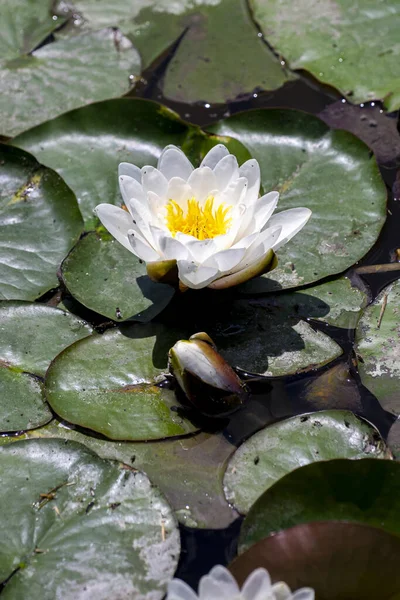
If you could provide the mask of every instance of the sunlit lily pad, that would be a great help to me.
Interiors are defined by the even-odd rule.
[[[17,431],[37,427],[47,422],[52,418],[52,414],[45,400],[42,379],[52,359],[68,345],[91,334],[91,327],[74,316],[61,310],[43,305],[20,302],[1,302],[0,307],[0,427],[0,431]]]
[[[61,175],[76,194],[87,228],[92,230],[99,221],[94,217],[93,210],[97,204],[104,202],[121,205],[122,200],[118,184],[118,166],[120,162],[129,162],[141,167],[145,165],[156,165],[161,152],[166,145],[173,144],[181,147],[196,164],[217,140],[210,140],[197,128],[180,121],[176,114],[157,103],[140,99],[119,99],[102,102],[73,111],[32,129],[14,139],[13,143],[31,152],[42,162],[55,170]],[[235,153],[241,163],[250,158],[248,151],[238,142],[225,142],[231,152]]]
[[[229,567],[240,585],[251,572],[260,567],[267,569],[273,581],[284,581],[294,590],[304,586],[314,588],[318,600],[385,600],[400,600],[400,576],[398,566],[400,558],[400,538],[376,528],[353,523],[333,522],[318,522],[300,525],[277,533],[257,543],[233,562]]]
[[[244,0],[220,0],[213,2],[202,0],[194,4],[185,0],[172,3],[156,1],[119,0],[113,4],[112,12],[108,0],[73,0],[74,11],[82,18],[77,19],[78,26],[85,28],[97,28],[111,25],[119,27],[123,33],[129,37],[140,52],[145,68],[181,37],[179,44],[174,51],[164,77],[163,92],[166,97],[184,102],[195,102],[222,103],[262,89],[270,90],[278,88],[294,76],[283,68],[279,60],[263,41],[258,37],[258,33]],[[225,27],[227,15],[229,13],[229,28]]]
[[[149,321],[165,308],[174,295],[174,290],[171,286],[151,281],[147,275],[146,266],[134,255],[107,234],[88,233],[76,246],[62,264],[61,272],[63,280],[67,288],[73,297],[88,308],[114,320],[124,320],[130,318],[137,321],[145,322]]]
[[[0,60],[0,85],[2,92],[0,103],[0,116],[1,120],[0,133],[10,136],[16,135],[29,128],[74,108],[111,97],[117,97],[127,92],[131,86],[130,75],[138,75],[140,71],[140,57],[129,40],[118,31],[110,28],[99,31],[84,33],[71,39],[62,40],[50,43],[29,54],[23,54],[9,60]]]
[[[311,115],[289,110],[264,109],[240,114],[221,121],[210,129],[215,133],[237,138],[261,164],[261,181],[264,191],[277,190],[281,193],[278,210],[304,206],[314,211],[311,219],[300,233],[277,253],[279,261],[278,268],[264,276],[264,285],[256,284],[259,291],[269,291],[309,284],[327,276],[341,272],[348,268],[363,256],[377,240],[386,216],[386,189],[380,175],[375,159],[370,157],[370,149],[353,135],[343,131],[332,131],[322,122]]]
[[[400,279],[383,290],[373,303],[367,307],[359,323],[356,334],[356,351],[358,358],[358,367],[362,382],[378,399],[384,408],[396,415],[400,415],[400,283]]]
[[[241,552],[272,533],[302,523],[324,520],[341,520],[362,523],[383,529],[391,533],[400,534],[400,463],[390,460],[380,460],[372,458],[359,460],[348,460],[340,459],[310,464],[295,470],[282,478],[261,496],[252,507],[244,521],[242,527],[239,547]]]
[[[357,418],[353,413],[346,411],[323,411],[306,415],[298,416],[282,421],[263,429],[251,437],[234,452],[227,464],[224,480],[224,489],[227,500],[235,506],[241,513],[246,514],[257,499],[278,480],[288,473],[301,466],[318,461],[336,458],[347,458],[356,459],[368,457],[383,458],[388,456],[384,443],[377,430],[370,424]]]
[[[168,350],[175,340],[174,332],[160,326],[133,325],[122,329],[113,329],[80,341],[70,346],[54,360],[48,371],[46,379],[46,392],[48,401],[56,413],[69,422],[83,426],[118,440],[152,440],[182,435],[195,431],[196,427],[180,413],[174,392],[155,385],[155,380],[166,368]]]
[[[352,328],[356,326],[362,308],[366,306],[368,299],[367,295],[364,291],[352,286],[350,280],[344,276],[337,279],[311,287],[306,288],[295,293],[291,292],[275,296],[269,295],[268,300],[272,305],[276,303],[292,308],[300,316],[304,318],[314,318],[338,327]],[[269,285],[269,281],[261,276],[249,281],[240,288],[240,293],[251,294],[257,294],[267,290]]]
[[[166,584],[175,571],[180,551],[179,533],[171,509],[164,498],[144,474],[123,465],[103,460],[79,443],[56,440],[26,440],[1,447],[2,483],[0,490],[0,505],[2,517],[0,525],[0,579],[5,580],[11,576],[1,594],[8,600],[33,597],[42,599],[95,597],[103,600],[114,597],[117,589],[120,598],[162,599]]]
[[[287,0],[251,0],[250,4],[254,17],[268,41],[288,62],[291,69],[305,69],[322,82],[335,86],[353,102],[363,102],[376,99],[383,99],[389,111],[400,107],[400,95],[398,39],[398,32],[400,25],[400,9],[397,0],[386,0],[377,4],[375,0],[359,0],[355,2],[344,0],[326,0],[294,2]]]
[[[221,434],[207,433],[203,432],[184,438],[157,441],[139,442],[122,442],[102,439],[74,429],[73,427],[54,419],[51,423],[43,427],[25,433],[17,438],[9,437],[0,437],[0,444],[12,443],[16,439],[47,438],[59,438],[83,443],[101,457],[121,461],[145,472],[166,497],[180,522],[191,527],[220,529],[227,526],[237,518],[237,512],[226,502],[221,485],[224,462],[231,452],[232,444]]]
[[[58,285],[57,270],[61,262],[80,235],[83,225],[81,216],[73,193],[59,176],[51,170],[40,165],[32,156],[21,150],[5,145],[0,145],[0,169],[1,185],[0,194],[1,226],[0,241],[2,258],[0,265],[0,299],[10,299],[33,300],[52,288]]]

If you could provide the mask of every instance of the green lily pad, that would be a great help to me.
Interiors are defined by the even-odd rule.
[[[366,292],[353,286],[346,276],[314,286],[306,288],[295,293],[291,292],[267,297],[272,306],[277,303],[296,311],[298,315],[304,318],[314,318],[335,326],[350,329],[356,326],[362,309],[366,306],[368,299]],[[240,287],[240,292],[251,295],[261,293],[269,286],[268,280],[262,277],[257,277]]]
[[[76,194],[87,229],[92,229],[100,222],[93,216],[93,210],[97,204],[104,202],[120,205],[122,200],[118,185],[118,166],[120,162],[129,162],[141,167],[145,165],[155,166],[163,148],[169,144],[180,145],[194,163],[198,163],[205,153],[214,145],[220,142],[216,137],[209,138],[197,128],[181,121],[176,114],[157,103],[147,100],[127,98],[107,101],[75,110],[32,129],[15,138],[12,143],[34,154],[42,162],[57,171]],[[241,163],[251,158],[249,153],[237,140],[223,140],[231,152],[235,153]]]
[[[294,3],[289,0],[274,0],[267,2],[260,0],[251,0],[250,5],[252,12],[264,35],[275,50],[284,56],[292,69],[305,69],[322,82],[336,87],[353,102],[363,102],[376,99],[383,99],[387,108],[390,112],[400,107],[400,94],[398,34],[400,23],[400,10],[397,0],[390,0],[377,4],[375,0],[359,0],[355,2],[344,0],[328,0]]]
[[[206,331],[214,341],[219,351],[228,363],[250,373],[276,377],[297,373],[321,366],[333,360],[342,354],[342,349],[337,343],[324,333],[315,329],[299,317],[293,309],[294,303],[280,303],[281,296],[274,297],[272,305],[269,298],[240,299],[212,307],[212,297],[208,299],[198,293],[198,304],[192,304],[197,300],[185,293],[188,303],[186,309],[187,313],[195,316],[195,323],[191,325],[194,331]],[[315,307],[315,312],[320,311],[320,300],[309,297],[309,305]],[[305,296],[298,296],[301,302],[306,302]],[[204,305],[209,306],[209,311],[205,314]],[[192,306],[190,313],[188,306]]]
[[[0,59],[2,60],[15,58],[22,54],[28,54],[57,28],[61,26],[65,21],[65,16],[54,9],[54,0],[2,0],[0,11]]]
[[[15,58],[0,60],[0,85],[2,92],[0,103],[1,134],[13,136],[29,128],[74,108],[111,97],[117,97],[127,92],[131,87],[130,77],[140,74],[140,58],[130,41],[115,30],[110,28],[99,31],[84,33],[75,37],[50,43],[28,54],[22,54]],[[13,15],[18,14],[18,9],[13,11]]]
[[[226,527],[237,518],[237,513],[225,500],[221,484],[225,461],[232,450],[232,444],[221,434],[200,432],[190,437],[158,441],[138,442],[122,442],[100,439],[77,430],[73,427],[54,419],[48,425],[25,433],[17,437],[0,437],[0,444],[12,443],[16,440],[38,438],[59,438],[83,443],[101,457],[122,462],[145,472],[151,480],[163,493],[174,510],[179,522],[192,527],[217,529]]]
[[[81,26],[94,29],[108,25],[119,27],[123,33],[129,37],[140,52],[145,68],[168,49],[174,42],[181,38],[164,75],[163,95],[171,99],[188,103],[200,101],[211,103],[224,103],[240,96],[264,89],[276,89],[295,76],[284,69],[276,56],[259,37],[244,0],[220,0],[216,2],[201,0],[194,4],[185,0],[180,0],[172,4],[155,0],[143,1],[131,0],[114,2],[112,12],[107,0],[73,0],[74,11],[81,15]],[[229,28],[225,27],[227,15],[229,13]]]
[[[145,264],[115,240],[108,235],[90,233],[81,239],[62,264],[61,273],[65,285],[74,298],[88,308],[114,320],[123,320],[130,319],[142,322],[148,322],[166,307],[174,295],[175,291],[171,286],[151,281],[147,274]]]
[[[358,459],[367,457],[386,458],[391,455],[386,449],[385,444],[378,432],[371,424],[358,418],[349,411],[323,411],[307,415],[298,416],[279,422],[261,430],[246,441],[235,451],[227,463],[224,479],[224,490],[227,500],[237,508],[242,514],[246,514],[257,499],[278,480],[300,466],[319,461],[340,458]]]
[[[240,585],[257,568],[266,568],[270,574],[273,582],[284,581],[294,590],[304,587],[311,587],[319,600],[400,600],[400,576],[398,568],[400,557],[400,538],[376,528],[353,523],[333,522],[319,522],[300,525],[277,533],[257,543],[233,562],[230,566],[230,570]]]
[[[197,429],[192,423],[177,411],[177,402],[172,391],[155,385],[155,379],[166,369],[168,350],[177,338],[173,332],[156,325],[134,325],[126,328],[108,330],[102,335],[95,335],[71,345],[58,356],[49,368],[46,378],[46,393],[48,401],[56,413],[68,421],[96,431],[112,439],[123,440],[150,440],[178,436],[193,432]]]
[[[53,287],[58,286],[57,270],[61,262],[80,235],[83,225],[81,216],[73,193],[56,173],[38,163],[32,156],[21,150],[5,145],[0,145],[0,175],[2,183],[0,193],[1,226],[0,243],[2,250],[2,258],[0,266],[0,299],[34,300]]]
[[[57,440],[26,440],[1,447],[2,483],[0,494],[1,521],[0,526],[0,580],[10,578],[1,594],[8,600],[33,597],[44,599],[97,597],[103,599],[114,597],[117,589],[120,598],[161,599],[177,565],[180,547],[178,530],[171,509],[164,498],[144,474],[123,465],[103,460],[79,443]]]
[[[58,309],[44,305],[21,302],[0,302],[0,313],[0,431],[17,431],[38,427],[52,419],[52,414],[45,400],[44,389],[41,381],[52,359],[68,345],[91,334],[92,330],[88,324],[70,314]]]
[[[363,414],[364,410],[362,396],[359,385],[351,372],[349,364],[346,360],[335,365],[321,373],[316,378],[312,378],[305,384],[303,397],[309,405],[315,410],[324,410],[328,409],[349,410],[357,414]]]
[[[301,467],[283,477],[261,496],[252,507],[242,525],[239,547],[241,552],[272,533],[302,523],[327,520],[341,520],[366,524],[383,529],[390,533],[400,535],[400,463],[390,460],[380,460],[372,458],[366,458],[361,460],[353,460],[339,459],[314,463]]]
[[[395,460],[400,460],[400,421],[398,418],[393,424],[390,429],[388,434],[387,441],[388,446],[392,452]]]
[[[359,322],[356,333],[355,348],[358,359],[358,367],[362,383],[375,395],[385,410],[389,411],[397,416],[400,414],[400,311],[399,307],[400,295],[400,279],[384,289],[371,305],[366,308]]]
[[[24,430],[39,427],[52,419],[52,414],[46,402],[42,383],[36,376],[13,369],[0,362],[0,432],[10,432]]]
[[[221,136],[231,136],[239,140],[260,163],[261,173],[261,182],[265,192],[276,190],[280,192],[279,211],[301,206],[310,208],[313,212],[311,219],[298,235],[277,253],[279,263],[276,269],[263,276],[264,282],[258,285],[258,291],[271,291],[305,285],[344,271],[361,258],[376,242],[386,217],[386,189],[380,175],[375,159],[371,159],[369,147],[352,135],[343,131],[331,131],[322,121],[308,114],[290,110],[264,109],[239,114],[221,121],[210,129]]]

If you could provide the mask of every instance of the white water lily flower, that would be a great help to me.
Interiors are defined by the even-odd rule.
[[[272,216],[280,196],[275,190],[259,197],[260,173],[258,162],[254,159],[248,160],[239,168],[237,160],[224,145],[220,144],[212,148],[204,158],[199,168],[195,169],[182,151],[171,144],[162,151],[157,167],[146,166],[141,169],[132,164],[121,163],[119,167],[119,180],[121,193],[128,211],[110,204],[99,204],[95,211],[102,223],[121,244],[146,263],[149,276],[156,281],[165,281],[177,270],[181,286],[196,289],[207,287],[217,289],[231,287],[271,269],[274,264],[274,252],[301,230],[311,216],[311,211],[306,208],[293,208]]]
[[[198,595],[184,582],[179,579],[173,579],[169,584],[166,600],[315,600],[315,594],[313,589],[309,588],[302,588],[293,593],[285,583],[279,582],[272,585],[268,570],[259,568],[252,572],[246,580],[241,590],[231,573],[225,567],[218,565],[213,568],[208,575],[202,577],[199,584]]]

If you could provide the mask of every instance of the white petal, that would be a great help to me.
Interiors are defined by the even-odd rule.
[[[257,261],[271,249],[281,233],[281,229],[279,225],[278,227],[271,228],[260,233],[252,244],[248,248],[243,258],[234,271],[235,272],[247,268]]]
[[[186,205],[187,200],[191,198],[193,194],[190,185],[180,177],[173,177],[169,182],[168,186],[167,195],[167,200],[172,200],[178,203],[182,208],[187,206]]]
[[[265,226],[270,218],[276,207],[279,199],[279,192],[273,191],[266,194],[260,198],[256,200],[254,211],[254,215],[256,230],[261,231]]]
[[[156,194],[161,197],[165,197],[167,192],[168,186],[168,182],[164,175],[160,171],[154,167],[150,166],[146,166],[141,169],[142,175],[142,184],[144,192],[152,191]]]
[[[213,567],[208,576],[218,585],[221,591],[224,595],[231,599],[240,593],[239,587],[235,579],[229,571],[229,570],[221,565],[216,565],[218,566]]]
[[[133,219],[134,224],[141,234],[149,243],[149,244],[153,245],[153,237],[149,225],[151,224],[155,224],[153,221],[151,212],[147,203],[143,203],[136,199],[131,199],[129,203],[129,209]]]
[[[135,179],[126,175],[119,176],[119,182],[120,190],[123,200],[127,207],[131,198],[136,198],[142,201],[146,199],[144,198],[146,197],[141,184]]]
[[[164,259],[169,260],[175,259],[178,260],[189,260],[192,258],[188,249],[179,241],[171,236],[165,235],[161,237],[159,242],[160,246],[160,250],[163,255]]]
[[[247,178],[248,182],[248,190],[246,200],[247,204],[248,203],[254,202],[258,197],[260,189],[260,170],[259,166],[258,161],[254,159],[250,159],[241,165],[239,172],[239,176]]]
[[[185,180],[187,180],[193,170],[192,164],[186,156],[180,149],[173,145],[169,145],[162,152],[158,161],[158,168],[169,181],[173,177],[179,177]]]
[[[262,568],[258,568],[251,573],[247,578],[243,586],[241,593],[244,600],[263,600],[270,597],[273,598],[271,594],[271,580],[268,571]]]
[[[161,216],[161,214],[165,205],[165,199],[160,197],[155,193],[150,190],[147,194],[147,201],[152,220],[159,225],[164,224],[164,220]]]
[[[218,144],[212,148],[205,156],[201,163],[200,167],[209,167],[213,169],[221,159],[228,155],[229,153],[228,149],[222,144]]]
[[[166,600],[197,600],[197,595],[186,583],[179,579],[174,579],[168,583],[168,592]]]
[[[246,248],[228,248],[230,249],[223,250],[214,254],[204,262],[202,266],[214,267],[218,269],[222,275],[231,271],[240,263],[244,256],[246,252]]]
[[[276,251],[285,244],[301,230],[310,218],[312,213],[310,209],[306,208],[293,208],[274,215],[271,218],[268,223],[268,228],[278,225],[282,226],[282,230],[278,239],[274,244],[273,249]]]
[[[118,175],[121,176],[126,176],[131,177],[138,181],[140,184],[141,182],[141,169],[135,165],[129,163],[123,162],[119,164],[118,171]]]
[[[194,170],[188,179],[188,183],[192,189],[194,198],[199,202],[201,202],[206,199],[210,195],[216,193],[217,187],[216,178],[213,171],[208,167],[203,167]]]
[[[131,246],[131,251],[142,260],[146,262],[150,262],[160,260],[160,256],[147,242],[143,242],[141,238],[137,234],[134,230],[129,230],[128,234],[128,238]]]
[[[276,582],[272,587],[274,594],[274,598],[277,600],[292,600],[292,595],[291,591],[289,587],[286,583],[282,582]]]
[[[207,267],[198,266],[192,261],[183,260],[177,262],[179,277],[183,284],[192,289],[200,289],[205,287],[210,283],[219,277],[219,273],[218,269]]]
[[[190,252],[195,262],[199,264],[203,262],[213,254],[214,254],[220,249],[217,244],[217,238],[212,238],[204,240],[199,240],[191,236],[178,232],[174,238],[178,240],[186,246]]]
[[[246,178],[240,178],[232,181],[222,193],[218,195],[218,201],[226,203],[226,204],[235,206],[243,202],[246,196],[248,183]]]
[[[216,178],[218,190],[222,191],[234,180],[239,179],[239,169],[236,157],[230,154],[226,156],[221,160],[217,164],[214,169],[214,173]]]
[[[119,207],[109,204],[104,203],[97,206],[94,211],[103,225],[110,233],[114,238],[126,248],[132,252],[132,249],[128,239],[128,231],[133,228],[133,223],[132,216],[127,212]]]
[[[308,588],[302,588],[296,591],[293,595],[291,600],[315,600],[315,591],[311,588],[306,587]]]

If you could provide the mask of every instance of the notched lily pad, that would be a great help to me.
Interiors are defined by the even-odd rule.
[[[2,485],[0,489],[0,506],[2,517],[0,524],[0,581],[10,578],[1,594],[8,600],[33,597],[52,600],[56,597],[68,599],[98,598],[102,600],[115,596],[116,590],[120,599],[139,597],[148,600],[162,600],[166,585],[176,569],[180,548],[179,533],[170,506],[144,474],[123,465],[101,459],[81,444],[59,440],[43,439],[16,442],[0,448],[0,456],[2,467]]]
[[[241,513],[246,514],[257,499],[278,480],[288,473],[299,467],[314,462],[336,458],[345,458],[358,459],[368,457],[387,458],[390,454],[378,432],[372,425],[358,418],[349,411],[323,411],[295,417],[274,424],[261,430],[246,441],[236,450],[227,463],[224,479],[224,490],[227,500],[235,506]]]
[[[360,320],[356,333],[355,348],[358,358],[358,368],[362,382],[377,398],[385,410],[389,411],[397,416],[400,415],[400,286],[399,279],[382,291],[372,304],[366,308]]]
[[[147,323],[166,307],[174,295],[174,290],[171,286],[151,281],[147,275],[145,265],[134,255],[107,234],[93,232],[82,238],[61,265],[61,274],[65,285],[74,298],[88,308],[116,321],[122,321],[128,319]]]
[[[386,189],[380,175],[375,159],[370,157],[370,150],[363,142],[347,132],[330,130],[322,121],[310,115],[292,110],[262,109],[242,113],[218,122],[210,130],[220,135],[231,136],[238,139],[260,163],[261,173],[261,183],[265,192],[276,190],[280,192],[278,211],[302,206],[310,208],[313,212],[311,219],[298,235],[277,253],[279,264],[277,269],[263,276],[265,280],[262,291],[272,291],[305,285],[344,271],[361,258],[376,242],[386,217]]]
[[[272,533],[298,524],[324,520],[341,520],[369,525],[399,535],[400,531],[400,463],[390,460],[378,460],[371,457],[359,460],[349,460],[339,459],[314,463],[299,468],[285,476],[276,483],[259,498],[250,510],[242,525],[239,545],[240,553]]]
[[[0,60],[0,85],[2,92],[0,103],[1,132],[3,135],[14,136],[29,128],[74,108],[107,98],[119,96],[127,92],[131,87],[130,75],[138,75],[140,71],[140,58],[130,41],[117,30],[109,28],[98,31],[84,33],[71,39],[60,40],[45,45],[29,54],[23,54],[10,60]],[[13,15],[19,11],[14,9]],[[62,73],[62,77],[57,74]]]
[[[52,359],[68,345],[91,334],[92,330],[88,324],[72,315],[61,310],[46,305],[24,302],[0,302],[0,431],[17,431],[38,427],[52,419],[52,414],[45,400],[42,380]]]
[[[83,228],[83,224],[74,193],[55,172],[39,164],[32,156],[21,150],[7,145],[0,145],[0,175],[2,184],[0,191],[1,228],[0,243],[2,250],[2,260],[0,266],[0,299],[33,300],[59,284],[56,273],[61,262],[78,238]]]
[[[172,391],[155,385],[155,379],[166,369],[167,353],[169,348],[177,338],[162,326],[132,325],[121,330],[113,329],[80,341],[70,346],[56,358],[48,370],[46,380],[46,393],[48,401],[56,413],[68,421],[99,432],[112,439],[123,440],[150,440],[178,436],[196,431],[197,427],[183,415]]]
[[[183,0],[173,3],[156,1],[118,0],[111,11],[107,0],[73,0],[74,12],[80,15],[78,27],[95,29],[110,25],[118,27],[131,39],[139,51],[145,68],[162,55],[176,42],[162,84],[164,96],[177,101],[189,103],[201,101],[209,103],[224,103],[261,89],[271,90],[276,89],[295,76],[282,67],[279,59],[258,36],[245,0],[219,0],[211,2],[204,0],[193,3]],[[230,26],[226,27],[226,15],[229,14]]]

